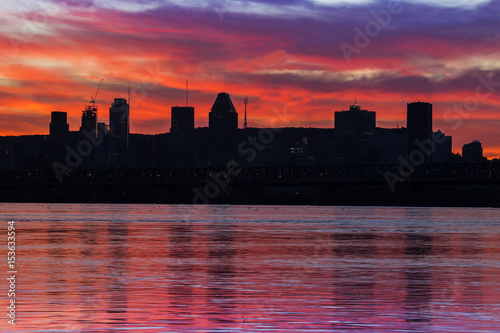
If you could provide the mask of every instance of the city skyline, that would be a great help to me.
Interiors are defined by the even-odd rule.
[[[99,113],[99,107],[93,102],[93,98],[91,98],[91,102],[80,111],[80,122],[78,126],[73,125],[73,130],[69,121],[68,112],[61,110],[50,111],[51,117],[60,117],[64,114],[63,122],[67,128],[67,131],[74,132],[79,132],[83,129],[89,131],[89,124],[86,129],[84,125],[85,114],[92,110],[98,115],[93,121],[97,133],[108,131],[108,127],[112,129],[117,128],[124,133],[124,129],[120,129],[124,120],[120,120],[117,116],[122,113],[118,113],[114,109],[118,102],[127,107],[126,125],[127,131],[126,133],[135,134],[156,135],[161,134],[172,133],[172,128],[175,127],[173,117],[169,118],[169,124],[165,124],[165,131],[154,133],[137,133],[129,132],[132,117],[128,113],[128,109],[129,105],[127,99],[123,98],[114,98],[114,101],[110,105],[110,109],[107,108]],[[377,111],[361,109],[361,105],[357,103],[357,99],[355,99],[353,104],[351,104],[347,110],[341,109],[333,111],[334,115],[332,122],[332,126],[323,128],[319,127],[295,126],[272,126],[266,128],[279,128],[330,129],[345,131],[346,130],[335,125],[337,117],[349,111],[358,110],[362,112],[371,114],[372,128],[391,129],[377,126],[378,121]],[[184,106],[174,105],[176,106],[171,106],[173,113],[175,109],[179,117],[182,117],[182,112],[187,109],[191,116],[191,125],[194,129],[201,128],[209,128],[209,126],[195,126],[196,120],[196,108],[188,105]],[[466,146],[476,143],[482,144],[481,138],[477,136],[477,138],[468,142],[464,142],[459,144],[455,143],[452,147],[452,152],[457,154],[462,155],[462,149]],[[246,129],[245,124],[245,118],[234,119],[236,120],[238,129]],[[484,157],[494,159],[500,158],[498,156],[489,156],[482,151],[488,151],[488,147],[481,146],[481,151]],[[48,122],[49,133],[39,133],[25,134],[28,135],[50,135],[52,127],[52,123]],[[217,95],[226,94],[232,109],[237,110],[232,101],[229,94],[225,92],[222,92]],[[432,108],[432,103],[420,101],[407,102],[407,106],[413,104],[428,104]],[[288,122],[289,114],[287,114],[286,111],[281,115],[287,124]],[[398,124],[397,128],[407,128],[407,119],[404,124]],[[432,124],[434,121],[431,110],[428,121]],[[104,120],[102,114],[106,115],[106,111],[110,111],[108,117],[104,116]],[[258,129],[258,127],[252,126],[248,126],[248,128]],[[432,133],[432,128],[429,128],[429,133]],[[102,128],[97,125],[106,126],[107,127]],[[217,103],[219,97],[215,98]],[[435,127],[440,131],[443,129]],[[126,144],[128,147],[128,136]],[[114,119],[109,119],[114,115]],[[223,131],[215,131],[218,132],[223,133]],[[82,119],[82,111],[84,115]],[[243,127],[241,123],[243,119]],[[207,111],[207,114],[212,113]]]
[[[130,129],[132,133],[156,134],[168,131],[171,105],[184,105],[186,77],[190,83],[189,104],[197,109],[195,127],[208,127],[208,114],[215,94],[221,91],[230,93],[237,110],[244,111],[243,99],[248,96],[248,124],[254,127],[269,127],[269,117],[275,109],[281,110],[285,106],[291,115],[290,126],[332,128],[334,112],[352,104],[355,98],[366,108],[377,112],[377,127],[393,128],[406,124],[406,102],[427,101],[434,105],[434,126],[454,136],[453,149],[459,152],[462,145],[479,139],[483,144],[485,157],[494,158],[500,156],[500,139],[498,135],[500,102],[499,89],[498,39],[493,32],[498,28],[499,5],[492,1],[480,1],[470,4],[460,1],[447,1],[436,4],[422,0],[410,2],[349,1],[299,0],[287,6],[275,1],[224,2],[200,1],[186,4],[176,1],[157,1],[147,4],[131,0],[118,3],[60,1],[42,2],[31,0],[22,2],[7,1],[0,31],[2,73],[0,78],[0,135],[47,133],[48,112],[55,110],[66,111],[71,130],[76,130],[84,106],[94,94],[100,80],[105,78],[97,100],[102,110],[115,98],[127,98],[130,81],[132,102]],[[244,126],[240,117],[239,128]]]
[[[140,331],[147,332],[354,332],[500,332],[500,274],[500,217],[500,0],[2,0],[0,14],[0,213],[4,228],[5,260],[4,320],[0,332],[55,332]]]

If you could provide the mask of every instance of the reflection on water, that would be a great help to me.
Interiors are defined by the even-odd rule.
[[[498,210],[491,209],[299,207],[189,206],[130,205],[68,205],[0,204],[0,221],[17,220],[18,263],[17,324],[14,330],[4,321],[0,322],[2,332],[268,332],[500,332],[500,221]],[[1,238],[1,246],[5,246],[6,236]],[[2,294],[4,305],[8,299]]]

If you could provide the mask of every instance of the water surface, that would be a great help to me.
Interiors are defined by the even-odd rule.
[[[5,332],[354,332],[500,332],[500,215],[497,209],[345,207],[220,206],[38,204],[0,204],[1,246],[5,249],[7,220],[15,220],[17,230],[17,324],[14,330],[3,318],[0,329]],[[2,304],[7,305],[6,293],[2,293]]]

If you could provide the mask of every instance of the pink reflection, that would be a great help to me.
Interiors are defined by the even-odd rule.
[[[28,331],[55,330],[65,331],[103,332],[128,329],[149,332],[327,331],[346,332],[354,330],[368,332],[414,331],[419,332],[475,332],[498,331],[500,327],[499,308],[498,229],[495,223],[457,224],[457,218],[474,221],[478,215],[486,221],[495,219],[495,211],[432,209],[427,211],[425,224],[413,218],[419,209],[284,207],[96,205],[65,205],[66,214],[35,205],[17,205],[17,215],[23,217],[19,256],[23,259],[20,267],[19,326]]]

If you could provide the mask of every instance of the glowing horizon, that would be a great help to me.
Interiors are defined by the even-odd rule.
[[[147,4],[137,0],[121,1],[44,1],[31,0],[22,2],[7,1],[0,30],[1,59],[0,92],[0,135],[48,134],[51,111],[67,111],[71,131],[80,127],[81,112],[94,95],[100,80],[105,78],[97,100],[100,122],[108,122],[108,110],[114,98],[127,98],[129,81],[132,87],[131,106],[131,133],[157,134],[170,131],[170,106],[185,105],[185,78],[189,79],[189,105],[195,107],[195,127],[208,126],[208,113],[218,92],[224,91],[230,94],[239,114],[242,128],[243,97],[249,96],[248,121],[251,127],[268,127],[274,110],[287,109],[292,127],[333,127],[333,112],[347,109],[355,100],[365,109],[377,112],[377,126],[391,128],[406,126],[406,103],[420,100],[433,103],[434,127],[453,137],[453,149],[459,153],[463,144],[481,140],[486,157],[500,157],[500,137],[498,133],[500,122],[500,75],[498,21],[500,5],[491,1],[481,1],[471,4],[464,1],[443,1],[437,4],[424,0],[410,2],[298,0],[286,5],[277,0],[269,1],[152,1]],[[369,35],[369,43],[356,43],[357,30]],[[340,45],[354,47],[355,51],[347,55]]]

